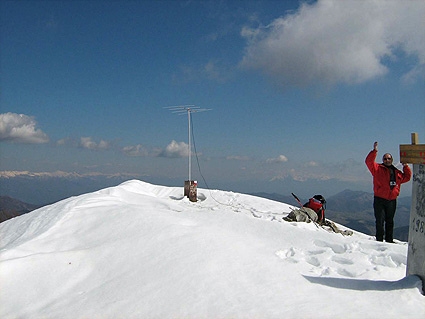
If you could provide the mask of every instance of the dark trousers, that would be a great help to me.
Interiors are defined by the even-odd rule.
[[[383,241],[385,233],[385,242],[393,242],[394,217],[396,209],[396,204],[397,206],[396,200],[388,200],[378,197],[374,197],[374,205],[373,203],[375,217],[376,221],[376,241]]]

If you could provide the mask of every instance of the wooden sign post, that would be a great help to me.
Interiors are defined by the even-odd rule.
[[[421,278],[423,286],[423,294],[425,294],[425,144],[418,144],[418,137],[417,133],[412,133],[412,145],[400,145],[400,162],[413,164],[412,202],[411,207],[409,228],[408,247],[407,268],[406,275],[416,275]]]

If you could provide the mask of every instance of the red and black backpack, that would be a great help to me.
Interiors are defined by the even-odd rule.
[[[325,198],[321,195],[314,195],[305,205],[304,203],[304,207],[307,207],[313,210],[317,213],[318,217],[318,222],[325,222],[325,216],[326,202]]]

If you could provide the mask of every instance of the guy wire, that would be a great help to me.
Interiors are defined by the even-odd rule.
[[[199,173],[203,180],[206,186],[209,191],[211,198],[219,204],[231,207],[233,207],[233,205],[222,203],[213,197],[211,190],[208,185],[202,173],[200,165],[197,151],[196,146],[194,134],[193,123],[192,118],[191,119],[191,128],[193,145],[196,159]],[[191,112],[189,116],[192,117]]]

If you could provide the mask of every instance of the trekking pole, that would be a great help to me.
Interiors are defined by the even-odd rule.
[[[291,193],[293,197],[294,197],[301,207],[304,207],[297,196],[293,193]]]

